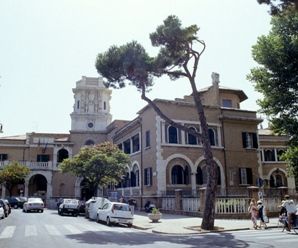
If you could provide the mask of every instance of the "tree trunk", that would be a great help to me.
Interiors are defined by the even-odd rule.
[[[196,88],[194,81],[191,83],[193,90],[193,95],[200,121],[202,130],[202,142],[205,160],[206,160],[207,172],[207,182],[205,194],[205,200],[203,217],[201,225],[201,228],[207,230],[214,230],[215,210],[215,205],[217,185],[217,166],[213,158],[213,155],[211,149],[208,132],[208,127],[202,103]]]

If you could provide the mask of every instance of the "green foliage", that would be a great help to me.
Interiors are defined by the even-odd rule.
[[[151,212],[153,214],[159,214],[160,212],[158,208],[153,208]]]
[[[298,185],[298,146],[292,146],[282,155],[282,159],[286,161],[289,165],[288,170],[288,175],[293,176],[295,177],[296,181],[296,185]]]
[[[10,163],[1,170],[0,171],[0,184],[3,183],[4,183],[10,194],[11,196],[11,192],[14,185],[21,183],[23,183],[25,178],[29,175],[30,171],[30,169],[26,166],[22,165],[16,161],[13,161]]]
[[[124,153],[115,145],[109,142],[105,142],[95,146],[88,146],[81,148],[80,152],[72,158],[64,159],[60,166],[63,173],[68,172],[76,176],[86,179],[90,186],[91,187],[97,188],[98,185],[104,186],[112,183],[117,184],[125,173],[126,166],[129,162],[129,157]]]
[[[298,4],[297,0],[257,0],[259,4],[266,4],[270,6],[270,14],[272,15],[276,15],[280,14],[284,11],[292,7],[297,9],[298,8]]]
[[[271,128],[278,134],[285,134],[289,136],[291,149],[295,151],[298,145],[298,94],[298,12],[293,9],[284,10],[282,14],[272,17],[272,31],[266,36],[264,35],[258,38],[257,44],[253,46],[252,54],[254,59],[260,66],[252,69],[248,78],[254,85],[256,90],[264,95],[263,99],[257,101],[261,108],[261,112],[267,115],[271,124]],[[291,156],[292,152],[289,152],[288,161],[290,158],[294,159],[291,165],[297,164],[295,157]],[[296,165],[295,169],[298,174],[298,168]]]

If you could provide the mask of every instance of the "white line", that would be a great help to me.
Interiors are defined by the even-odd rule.
[[[67,230],[73,234],[79,234],[83,232],[77,228],[76,227],[72,225],[66,224],[67,225],[63,225]]]
[[[0,236],[0,239],[11,238],[13,235],[15,231],[16,227],[14,226],[7,226],[2,232]]]
[[[50,235],[59,236],[61,235],[61,233],[56,229],[57,228],[52,225],[45,225],[45,227]]]
[[[26,225],[25,228],[25,235],[26,237],[31,236],[37,236],[37,230],[36,226],[30,225]]]

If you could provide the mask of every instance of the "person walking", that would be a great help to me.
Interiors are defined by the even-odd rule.
[[[288,222],[288,231],[291,231],[293,221],[294,221],[296,210],[297,212],[294,201],[292,199],[291,200],[289,195],[285,195],[285,199],[282,205],[282,207],[284,207],[285,208],[287,212]]]
[[[260,223],[259,228],[261,229],[263,226],[266,230],[267,228],[267,226],[264,219],[265,217],[265,210],[262,200],[258,200],[257,202],[258,216],[259,220],[260,218]]]
[[[257,224],[258,212],[257,203],[256,205],[256,200],[253,198],[252,197],[248,210],[250,214],[251,218],[251,219],[253,223],[253,229],[257,229],[258,225]]]

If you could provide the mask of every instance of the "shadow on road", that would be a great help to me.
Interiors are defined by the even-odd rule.
[[[148,233],[136,232],[132,232],[122,233],[111,231],[104,231],[96,232],[88,231],[81,234],[66,235],[67,238],[76,240],[81,243],[88,244],[108,245],[115,244],[122,246],[151,245],[154,247],[158,247],[159,245],[163,247],[185,247],[189,248],[206,247],[231,247],[244,248],[254,244],[250,243],[250,244],[244,241],[235,239],[234,235],[227,233],[219,233],[212,235],[201,235],[183,236],[161,235]],[[266,247],[274,247],[272,246],[263,246]]]

